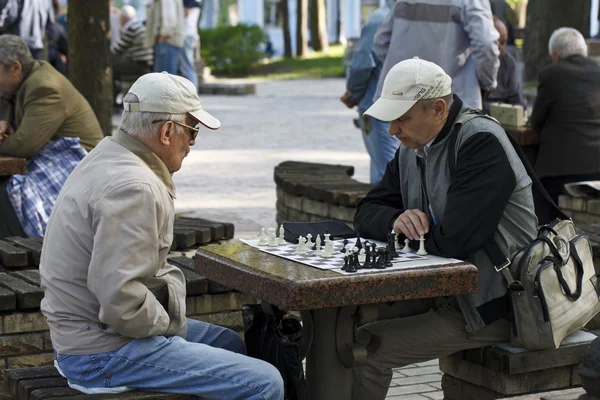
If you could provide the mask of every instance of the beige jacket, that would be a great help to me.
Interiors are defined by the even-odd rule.
[[[185,20],[183,2],[180,0],[152,0],[147,16],[146,25],[146,33],[144,46],[151,48],[157,43],[164,42],[177,47],[183,47],[185,38]],[[173,20],[171,26],[166,26],[164,22],[170,18],[163,17],[163,7],[170,10],[172,14],[171,16]]]
[[[45,296],[40,307],[48,321],[53,346],[59,353],[73,355],[95,354],[118,349],[132,339],[151,336],[185,336],[187,329],[185,314],[185,279],[180,270],[165,263],[172,241],[173,232],[175,190],[168,170],[159,158],[140,142],[119,130],[111,137],[105,138],[73,171],[63,186],[49,220],[44,241],[40,266],[41,280]]]

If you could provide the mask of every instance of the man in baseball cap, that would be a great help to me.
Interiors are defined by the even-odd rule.
[[[392,375],[392,368],[434,359],[465,349],[486,346],[508,341],[510,329],[507,284],[498,269],[532,241],[536,234],[537,222],[533,202],[530,177],[503,129],[495,120],[463,106],[461,98],[451,93],[451,79],[438,65],[416,58],[397,63],[385,77],[382,95],[365,114],[390,123],[389,132],[402,142],[394,159],[388,164],[382,180],[357,205],[354,224],[360,236],[385,241],[391,229],[412,249],[421,249],[432,255],[467,260],[478,268],[478,293],[367,307],[360,315],[377,316],[360,322],[359,334],[376,336],[366,364],[354,373],[353,400],[385,400]],[[493,260],[485,248],[492,242],[501,246]],[[439,287],[439,293],[446,293],[446,287]]]
[[[178,169],[195,141],[199,124],[212,129],[220,128],[219,121],[203,109],[193,84],[183,78],[163,73],[151,73],[138,78],[124,99],[124,110],[120,126],[113,136],[105,138],[75,168],[61,190],[47,227],[40,271],[45,296],[41,308],[49,325],[58,368],[72,387],[85,393],[112,393],[133,389],[184,394],[206,398],[283,399],[283,382],[279,371],[269,363],[245,356],[244,343],[237,333],[222,327],[186,318],[186,284],[182,271],[166,262],[173,238],[175,188],[171,176]]]

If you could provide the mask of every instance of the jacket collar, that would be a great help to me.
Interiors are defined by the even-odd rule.
[[[166,166],[160,158],[141,142],[119,129],[109,138],[114,142],[119,144],[127,149],[140,158],[154,173],[166,187],[171,197],[174,199],[176,198],[174,184],[171,175]]]
[[[459,113],[462,108],[463,104],[462,100],[456,95],[453,95],[453,100],[451,108],[449,112],[448,118],[440,132],[432,144],[433,145],[445,138],[449,134],[452,127]]]

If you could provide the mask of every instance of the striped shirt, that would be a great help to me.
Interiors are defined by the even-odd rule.
[[[118,55],[122,55],[134,61],[152,65],[153,61],[153,49],[144,46],[146,28],[143,22],[138,20],[131,20],[121,30],[119,40],[115,43],[111,44],[111,53]]]

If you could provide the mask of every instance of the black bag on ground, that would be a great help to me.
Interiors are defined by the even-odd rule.
[[[299,347],[302,336],[302,327],[299,321],[293,318],[284,318],[285,313],[280,311],[274,316],[265,313],[261,304],[243,305],[242,311],[244,324],[245,340],[248,356],[264,360],[275,366],[280,372],[284,382],[285,390],[285,400],[306,400],[306,383],[299,351]]]
[[[327,230],[331,235],[332,240],[338,239],[351,238],[358,236],[356,232],[342,221],[332,220],[327,221],[311,222],[283,222],[284,231],[284,238],[287,242],[297,244],[299,236],[305,237],[310,233],[315,240],[318,235],[323,235]]]

